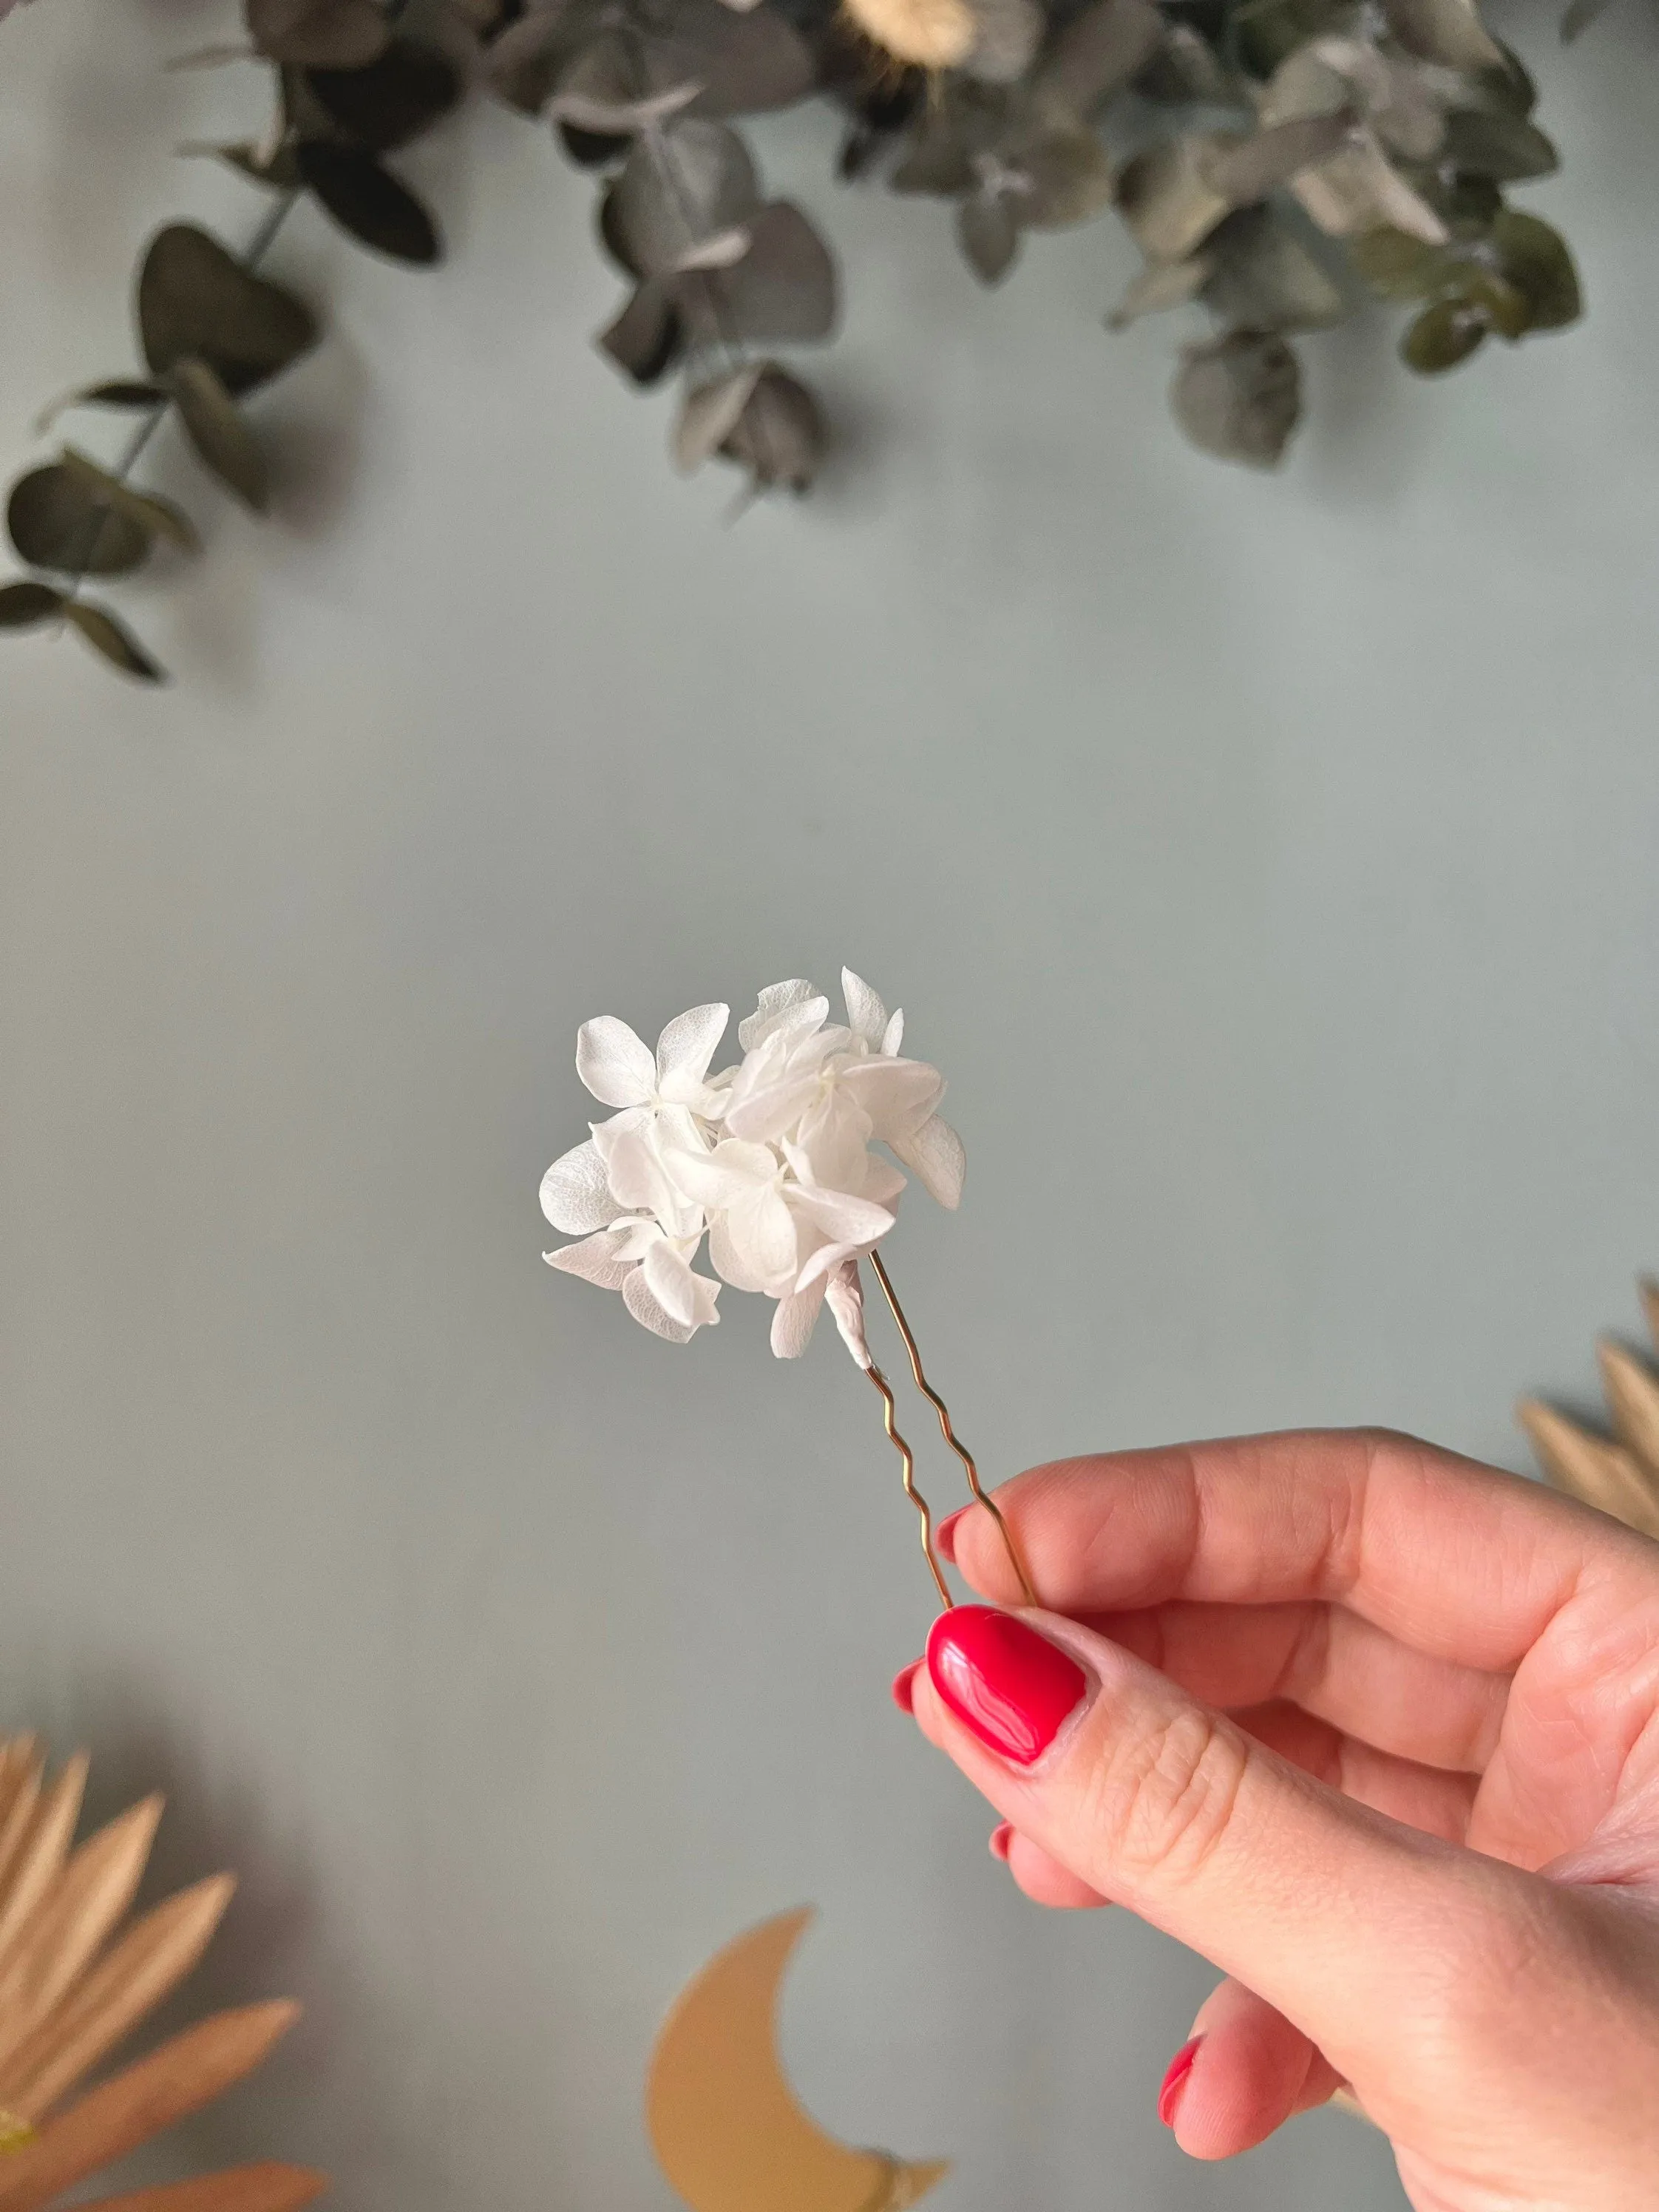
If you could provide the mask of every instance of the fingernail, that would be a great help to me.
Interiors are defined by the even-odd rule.
[[[929,1635],[926,1656],[931,1680],[947,1707],[991,1750],[1018,1765],[1029,1765],[1045,1750],[1087,1692],[1088,1676],[1071,1656],[1015,1616],[985,1607],[961,1604],[939,1615]]]
[[[890,1693],[894,1702],[902,1712],[908,1714],[913,1711],[913,1698],[912,1687],[915,1677],[921,1662],[918,1661],[902,1668],[895,1677],[890,1686]]]
[[[1006,1863],[1008,1860],[1010,1847],[1015,1832],[1012,1823],[1004,1821],[994,1830],[989,1838],[989,1849],[993,1856]]]
[[[1167,2127],[1174,2128],[1183,2092],[1194,2063],[1202,2038],[1194,2038],[1185,2045],[1171,2062],[1160,2088],[1158,2110],[1161,2122]]]
[[[947,1564],[956,1565],[955,1533],[968,1509],[964,1507],[954,1511],[939,1523],[934,1534],[934,1549]]]

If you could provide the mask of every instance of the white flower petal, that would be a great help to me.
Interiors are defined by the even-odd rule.
[[[848,1351],[860,1368],[868,1371],[874,1364],[866,1338],[861,1277],[855,1260],[848,1260],[836,1268],[828,1281],[826,1294],[833,1318]]]
[[[740,1044],[746,1051],[763,1041],[781,1016],[814,999],[813,986],[805,979],[793,979],[763,988],[760,994],[756,1012],[739,1024],[738,1035]]]
[[[541,1209],[551,1224],[564,1233],[579,1236],[605,1228],[623,1210],[610,1191],[605,1166],[592,1139],[573,1148],[551,1165],[543,1178],[540,1191]]]
[[[676,1321],[661,1305],[647,1284],[642,1267],[631,1270],[623,1287],[623,1300],[630,1314],[646,1328],[672,1342],[685,1343],[695,1334],[695,1327]]]
[[[838,1083],[817,1098],[801,1116],[793,1133],[781,1139],[785,1160],[800,1182],[865,1195],[872,1160],[868,1147],[873,1133],[872,1121],[845,1086]]]
[[[674,1242],[662,1238],[652,1245],[644,1256],[642,1270],[647,1287],[665,1312],[673,1319],[692,1328],[698,1325],[699,1301],[696,1287],[696,1280],[687,1256]]]
[[[770,1347],[778,1358],[797,1358],[806,1350],[826,1293],[822,1279],[802,1292],[790,1291],[777,1302],[770,1329]]]
[[[632,1268],[631,1261],[620,1256],[620,1249],[627,1243],[627,1232],[604,1229],[578,1243],[543,1255],[548,1265],[607,1289],[622,1289]]]
[[[768,1146],[726,1138],[706,1154],[675,1152],[664,1156],[665,1170],[685,1195],[712,1214],[750,1200],[758,1190],[770,1185],[779,1173],[779,1162]]]
[[[725,1125],[737,1138],[768,1144],[790,1129],[819,1096],[819,1077],[816,1069],[786,1075],[780,1080],[743,1097],[735,1097],[726,1109]]]
[[[604,1103],[621,1109],[647,1103],[656,1087],[656,1063],[654,1055],[629,1025],[616,1017],[604,1016],[584,1023],[578,1033],[577,1066],[579,1076],[592,1095]]]
[[[896,1216],[889,1210],[861,1197],[809,1185],[799,1184],[787,1187],[784,1196],[790,1204],[835,1242],[848,1245],[872,1246],[895,1226]]]
[[[781,1192],[769,1187],[727,1214],[726,1225],[732,1245],[769,1295],[777,1296],[793,1286],[799,1267],[799,1249],[794,1218]]]
[[[882,1055],[888,1057],[896,1057],[899,1054],[903,1033],[904,1019],[902,1009],[895,1011],[884,1032],[879,1047]]]
[[[719,1214],[711,1222],[708,1232],[708,1257],[711,1264],[721,1279],[734,1288],[747,1292],[762,1292],[767,1289],[766,1280],[749,1266],[745,1249],[732,1241],[728,1218]]]
[[[873,1057],[851,1063],[838,1072],[837,1081],[847,1087],[871,1119],[876,1138],[890,1144],[913,1134],[937,1108],[945,1087],[938,1070],[926,1064],[902,1058]]]
[[[872,1049],[878,1049],[889,1021],[885,1007],[878,994],[850,969],[842,967],[842,981],[849,1027],[854,1036]]]
[[[711,1059],[729,1021],[729,1008],[722,1004],[710,1004],[689,1010],[669,1023],[659,1036],[655,1059],[656,1088],[663,1096],[695,1103],[690,1093],[702,1091]]]
[[[893,1152],[909,1168],[924,1188],[942,1205],[952,1211],[959,1205],[965,1176],[965,1151],[960,1136],[937,1112],[907,1139],[890,1140]]]

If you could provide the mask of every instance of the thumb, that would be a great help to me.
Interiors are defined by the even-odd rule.
[[[1014,1826],[1078,1878],[1208,1957],[1301,2027],[1349,2079],[1368,2072],[1432,2012],[1485,1977],[1510,1947],[1493,1938],[1524,1917],[1516,1871],[1380,1816],[1316,1782],[1107,1638],[1055,1616],[959,1605],[936,1620],[911,1696],[916,1721]]]

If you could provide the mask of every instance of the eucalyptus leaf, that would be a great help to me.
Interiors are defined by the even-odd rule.
[[[447,55],[433,45],[399,34],[367,66],[343,69],[311,69],[307,73],[308,88],[335,125],[356,143],[376,152],[393,150],[421,136],[456,106],[463,91],[459,73]]]
[[[1453,298],[1437,301],[1426,307],[1408,327],[1401,343],[1401,358],[1419,374],[1437,374],[1449,370],[1468,357],[1483,343],[1489,329],[1484,312],[1463,300]]]
[[[608,30],[572,55],[561,74],[549,108],[555,119],[587,131],[631,135],[653,123],[662,123],[697,99],[702,86],[695,78],[654,90],[649,88],[637,38]]]
[[[305,184],[337,224],[361,242],[395,260],[416,266],[429,266],[441,258],[441,246],[435,223],[420,200],[367,151],[318,139],[301,141],[296,155]]]
[[[1473,73],[1502,64],[1503,50],[1484,27],[1474,0],[1382,0],[1383,11],[1394,36],[1407,52],[1425,61],[1462,72]]]
[[[819,341],[833,331],[838,307],[836,267],[828,250],[804,214],[791,203],[779,200],[763,207],[747,228],[748,250],[726,269],[680,278],[675,289],[694,344],[739,342],[765,346]]]
[[[1528,297],[1530,330],[1555,330],[1577,321],[1583,310],[1579,283],[1571,254],[1559,234],[1547,222],[1519,210],[1504,209],[1492,226],[1492,244],[1501,275]]]
[[[37,627],[61,613],[64,605],[63,596],[57,589],[33,580],[24,579],[0,585],[0,629],[23,629]]]
[[[129,513],[115,507],[72,468],[59,461],[27,471],[12,488],[7,507],[7,526],[12,544],[21,558],[30,565],[65,574],[115,575],[131,572],[145,560],[152,544],[152,530]]]
[[[1213,263],[1206,252],[1181,263],[1148,263],[1131,282],[1107,318],[1107,328],[1121,331],[1146,314],[1166,311],[1193,301],[1203,289],[1212,273]]]
[[[737,422],[763,374],[763,363],[750,362],[692,389],[684,399],[674,434],[673,450],[677,465],[684,473],[694,472],[720,448]]]
[[[111,380],[85,388],[73,395],[65,404],[96,406],[124,410],[148,410],[166,404],[167,394],[155,383],[133,380]]]
[[[1231,201],[1212,183],[1212,161],[1239,142],[1231,135],[1189,133],[1152,147],[1127,164],[1116,182],[1118,207],[1130,232],[1149,261],[1185,261],[1231,210]]]
[[[232,394],[246,392],[276,374],[316,343],[317,326],[307,307],[284,289],[242,268],[215,238],[193,225],[169,224],[156,234],[144,255],[138,282],[137,315],[146,362],[158,377],[186,356],[207,361]]]
[[[1551,141],[1534,125],[1516,115],[1492,109],[1466,109],[1455,110],[1447,118],[1443,159],[1455,169],[1500,183],[1521,181],[1549,174],[1559,167],[1559,156]]]
[[[641,276],[671,272],[703,240],[745,223],[758,212],[758,189],[752,163],[742,140],[724,124],[684,116],[638,137],[611,193],[610,220],[626,264]]]
[[[1240,330],[1184,351],[1170,396],[1176,416],[1190,441],[1206,452],[1255,466],[1272,466],[1279,461],[1300,416],[1300,370],[1294,351],[1277,336]]]
[[[1126,86],[1162,47],[1164,36],[1163,19],[1151,0],[1097,0],[1061,28],[1035,75],[1031,95],[1037,105],[1085,122],[1091,118],[1106,100]]]
[[[1027,75],[1047,28],[1047,18],[1036,0],[970,0],[975,34],[974,46],[962,64],[965,72],[975,79],[991,84],[1012,84]]]
[[[153,537],[162,538],[184,552],[199,551],[200,539],[189,517],[175,503],[156,495],[140,493],[73,447],[65,447],[60,456],[60,464],[85,487],[93,500],[117,510]]]
[[[1327,160],[1349,140],[1355,118],[1346,107],[1328,113],[1294,118],[1261,130],[1244,140],[1217,148],[1207,159],[1208,179],[1215,190],[1233,206],[1241,207],[1264,198],[1268,193],[1286,184],[1304,170]]]
[[[1008,137],[1012,104],[1005,90],[949,77],[922,112],[912,143],[890,179],[893,190],[901,192],[954,198],[977,187],[980,156],[990,155]]]
[[[374,0],[245,0],[244,12],[249,34],[261,52],[273,61],[305,67],[358,68],[374,62],[385,48],[391,34],[386,15]]]
[[[562,70],[586,37],[603,27],[600,12],[580,0],[544,0],[544,4],[534,4],[492,39],[484,51],[485,69],[493,90],[508,105],[526,114],[540,114],[550,97]]]
[[[264,454],[228,391],[207,361],[189,357],[174,364],[169,374],[169,385],[190,441],[204,465],[255,512],[264,512],[269,501],[268,473]]]
[[[1530,303],[1524,291],[1504,277],[1485,268],[1476,268],[1468,276],[1464,296],[1469,305],[1480,310],[1490,329],[1513,343],[1524,334],[1531,324]]]
[[[1349,240],[1349,249],[1358,270],[1371,289],[1382,298],[1398,300],[1425,298],[1436,289],[1447,261],[1443,251],[1417,236],[1384,226],[1359,234]]]
[[[145,683],[158,684],[166,680],[165,672],[143,649],[128,629],[108,608],[78,599],[64,600],[61,611],[90,647],[122,672]]]
[[[765,364],[737,421],[719,447],[721,456],[744,467],[757,492],[782,485],[799,495],[810,489],[820,469],[827,441],[824,422],[816,400],[805,386],[775,363]]]
[[[636,384],[645,388],[659,381],[683,352],[684,332],[678,307],[668,288],[654,279],[640,285],[597,342],[602,349]]]
[[[1005,194],[996,191],[981,191],[966,197],[958,205],[956,216],[957,235],[963,254],[980,280],[990,287],[998,284],[1011,270],[1018,249],[1019,230]]]
[[[1348,144],[1314,168],[1302,172],[1292,181],[1292,191],[1315,223],[1329,235],[1344,238],[1387,227],[1405,231],[1434,245],[1445,241],[1446,226],[1427,201],[1406,181],[1372,139]]]
[[[629,143],[629,133],[591,131],[562,120],[556,125],[557,137],[568,157],[580,168],[600,169],[613,167],[626,156]]]
[[[1059,228],[1086,222],[1111,204],[1115,184],[1109,160],[1098,137],[1088,130],[1057,128],[1008,144],[1002,159],[1013,180],[1009,193],[1012,211],[1022,228]]]
[[[1211,234],[1205,253],[1213,270],[1204,292],[1205,302],[1224,325],[1263,331],[1301,332],[1331,327],[1343,319],[1349,309],[1342,292],[1308,249],[1268,207],[1255,207],[1238,211]]]
[[[702,88],[691,112],[701,118],[718,118],[774,111],[793,104],[811,90],[817,72],[812,50],[781,14],[766,6],[740,14],[719,0],[675,0],[675,5],[641,43],[649,90],[655,91],[692,81]]]

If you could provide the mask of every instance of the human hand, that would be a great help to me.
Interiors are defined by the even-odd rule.
[[[1122,1905],[1217,1962],[1229,1976],[1201,2009],[1159,2106],[1185,2151],[1211,2160],[1243,2150],[1346,2082],[1393,2143],[1403,2185],[1417,2212],[1641,2212],[1659,2205],[1659,1546],[1538,1486],[1393,1434],[1287,1434],[1093,1458],[1036,1468],[998,1492],[998,1503],[1048,1611],[1021,1614],[960,1607],[935,1623],[926,1661],[900,1675],[895,1694],[1005,1818],[993,1841],[1025,1893],[1049,1905]],[[1017,1606],[1019,1593],[990,1515],[970,1508],[940,1533],[972,1586],[997,1606]]]

